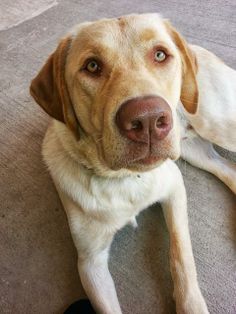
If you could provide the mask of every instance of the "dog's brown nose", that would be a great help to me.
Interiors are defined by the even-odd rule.
[[[120,108],[117,113],[116,120],[117,125],[121,133],[127,138],[135,142],[138,142],[155,144],[166,137],[171,129],[173,124],[171,110],[167,102],[163,98],[159,97],[149,96],[144,97],[139,97],[131,99],[122,104]]]

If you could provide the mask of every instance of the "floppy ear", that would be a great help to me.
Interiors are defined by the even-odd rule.
[[[176,31],[168,21],[165,21],[165,25],[175,44],[179,50],[181,56],[183,69],[182,72],[182,79],[181,94],[180,98],[183,105],[188,112],[192,114],[196,113],[198,102],[198,89],[196,77],[197,69],[197,61],[195,56],[193,52],[191,51],[183,37]]]
[[[52,53],[36,77],[32,80],[30,88],[30,93],[38,104],[51,116],[56,119],[67,124],[69,128],[73,131],[77,139],[79,138],[79,132],[78,128],[79,126],[70,97],[68,92],[67,85],[65,79],[65,68],[67,55],[70,47],[71,40],[69,37],[62,40],[59,44],[57,48],[54,53]]]

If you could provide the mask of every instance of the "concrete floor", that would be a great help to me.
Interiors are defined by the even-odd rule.
[[[138,0],[131,2],[124,0],[115,1],[45,0],[32,1],[10,0],[2,0],[0,8],[0,135],[0,313],[34,314],[58,314],[63,312],[68,305],[84,295],[76,269],[76,254],[69,231],[65,214],[48,173],[41,159],[40,147],[49,119],[30,97],[28,91],[29,82],[37,72],[62,35],[75,24],[83,21],[136,12],[160,12],[171,21],[186,37],[189,42],[199,44],[215,53],[231,66],[236,68],[236,0],[220,1],[196,1],[192,0],[148,1]],[[183,162],[179,161],[188,192],[191,235],[200,284],[211,314],[236,314],[236,198],[222,183],[209,174],[194,168]],[[161,210],[157,205],[140,214],[138,218],[139,227],[136,232],[130,227],[126,227],[118,233],[112,246],[110,266],[117,288],[124,314],[136,314],[175,313],[175,306],[172,297],[173,288],[169,270],[168,257],[168,235]]]

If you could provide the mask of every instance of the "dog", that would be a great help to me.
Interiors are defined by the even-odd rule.
[[[115,233],[125,225],[129,223],[136,225],[136,217],[140,211],[157,202],[161,203],[170,236],[170,263],[174,286],[174,295],[177,313],[186,314],[208,314],[207,306],[199,288],[189,232],[185,189],[182,176],[175,162],[180,156],[192,164],[216,175],[236,194],[236,169],[234,164],[222,158],[214,149],[212,142],[232,151],[236,151],[236,72],[228,67],[214,55],[201,47],[189,45],[168,21],[155,14],[135,14],[111,19],[107,19],[79,24],[64,37],[31,83],[30,92],[37,103],[53,118],[45,135],[42,152],[44,160],[50,172],[67,215],[72,237],[78,252],[78,269],[82,284],[96,312],[106,314],[120,314],[121,310],[113,281],[108,269],[109,248]]]

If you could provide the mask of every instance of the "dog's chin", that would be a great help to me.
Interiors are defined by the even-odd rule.
[[[168,159],[175,160],[179,158],[180,154],[180,148],[179,141],[171,137],[167,140],[159,143],[158,147],[154,146],[150,148],[148,147],[138,146],[132,147],[131,145],[123,146],[118,144],[113,146],[115,148],[114,151],[104,149],[104,147],[100,145],[96,145],[97,159],[93,157],[93,163],[89,168],[94,170],[96,174],[108,177],[120,177],[130,175],[133,173],[149,171],[160,166],[162,163]]]
[[[120,159],[117,163],[112,165],[111,169],[115,171],[119,171],[121,169],[126,169],[132,171],[138,172],[142,172],[149,171],[160,166],[163,162],[167,160],[167,159],[176,160],[178,159],[180,155],[178,151],[171,151],[160,155],[148,154],[148,155],[138,159],[129,159],[128,157],[124,156],[124,158]]]
[[[103,177],[108,177],[112,178],[119,177],[119,178],[137,174],[137,173],[150,171],[158,167],[165,161],[168,159],[175,160],[179,158],[179,152],[175,150],[172,150],[165,153],[159,154],[148,154],[144,156],[140,157],[132,158],[128,155],[124,155],[117,160],[111,158],[110,162],[101,158],[93,158],[93,162],[87,158],[79,161],[81,164],[90,171],[94,172],[97,175]]]
[[[127,166],[127,170],[128,169],[131,171],[140,172],[144,172],[149,171],[160,166],[167,158],[158,158],[158,159],[153,157],[149,157],[142,160],[131,163]]]

